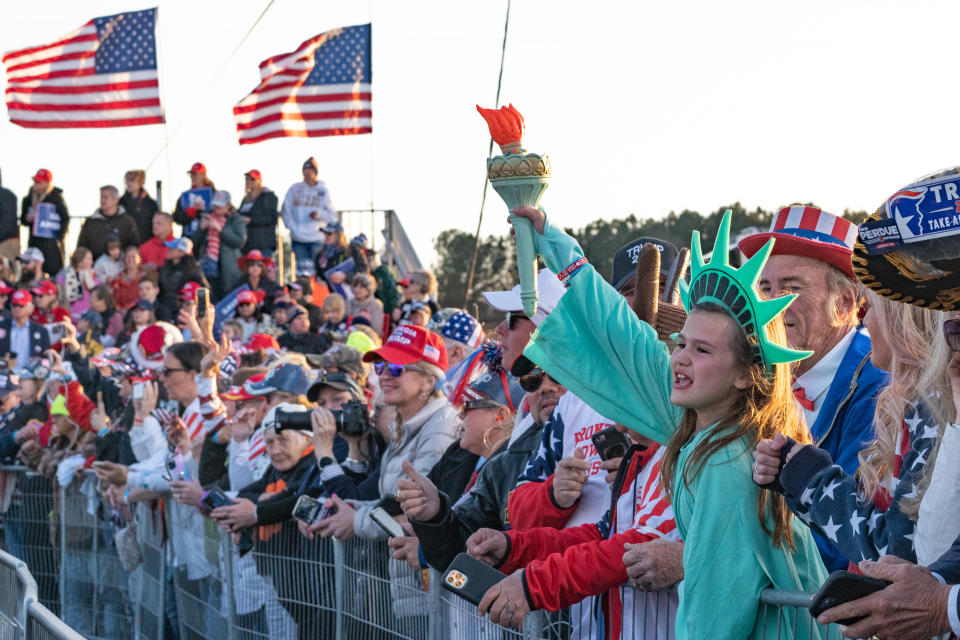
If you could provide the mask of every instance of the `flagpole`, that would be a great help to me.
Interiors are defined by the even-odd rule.
[[[477,226],[472,257],[465,290],[463,307],[466,307],[470,298],[478,254],[481,228],[485,205],[487,190],[488,179],[484,170],[484,185]],[[500,97],[508,32],[511,3],[511,0],[507,0],[506,14],[504,26],[504,32],[501,53],[501,57],[494,108],[499,108],[500,102]],[[488,158],[492,155],[493,141],[491,137],[488,149]]]
[[[376,223],[374,187],[374,179],[375,159],[374,134],[372,129],[370,136],[369,155],[370,160],[369,177],[369,201],[371,228],[371,234],[370,238],[372,251],[376,252]],[[371,76],[373,63],[372,46],[373,0],[369,0],[370,36],[370,54]],[[371,93],[371,130],[372,128],[372,91]]]

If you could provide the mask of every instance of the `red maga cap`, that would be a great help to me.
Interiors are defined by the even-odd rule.
[[[204,164],[199,162],[195,162],[191,167],[188,173],[199,173],[206,174],[206,169]]]
[[[50,170],[44,168],[40,168],[33,177],[34,183],[43,182],[52,182],[52,174]]]
[[[448,359],[444,342],[440,336],[417,325],[400,325],[390,336],[387,341],[380,349],[368,351],[363,359],[366,363],[382,359],[393,364],[411,364],[422,360],[436,366],[445,371],[448,366]]]
[[[197,290],[202,286],[196,282],[188,282],[180,289],[179,296],[182,300],[193,301],[197,299]]]
[[[26,290],[19,289],[14,291],[11,298],[11,303],[17,305],[26,305],[32,303],[32,295]]]
[[[257,180],[262,180],[262,175],[260,171],[256,169],[252,169],[243,175],[253,178]]]
[[[31,289],[32,293],[39,295],[57,295],[57,288],[55,284],[48,280],[37,282]]]

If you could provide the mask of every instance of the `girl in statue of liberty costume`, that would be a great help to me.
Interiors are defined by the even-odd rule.
[[[684,541],[684,579],[678,586],[680,597],[676,623],[676,638],[794,637],[794,629],[809,629],[811,621],[806,611],[778,611],[758,601],[762,589],[816,591],[827,575],[807,526],[793,519],[783,497],[757,487],[751,479],[751,452],[758,441],[780,432],[808,444],[810,435],[793,399],[789,364],[810,354],[787,349],[781,315],[794,296],[761,301],[753,287],[773,244],[773,240],[738,270],[727,264],[730,212],[723,216],[711,262],[704,264],[697,231],[692,236],[691,285],[683,287],[682,298],[689,315],[671,354],[652,327],[640,321],[622,297],[587,263],[576,241],[547,222],[543,211],[521,206],[513,212],[534,222],[536,248],[550,270],[559,274],[569,289],[549,317],[540,326],[523,353],[598,412],[666,446],[661,481],[672,497],[677,526]],[[493,622],[520,624],[510,599],[486,594]],[[486,559],[493,561],[506,550],[490,549]]]

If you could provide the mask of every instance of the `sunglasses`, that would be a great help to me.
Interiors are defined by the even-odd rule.
[[[534,371],[519,377],[518,381],[522,389],[528,393],[536,392],[540,387],[545,377],[554,380],[541,369],[537,368]]]
[[[187,369],[183,368],[162,367],[160,370],[160,375],[164,376],[168,376],[174,372],[180,372],[187,371]]]
[[[960,318],[954,318],[944,322],[944,335],[949,348],[952,351],[960,351]]]
[[[415,366],[389,363],[382,360],[374,364],[374,370],[378,376],[382,376],[386,370],[392,378],[399,378],[405,371],[410,370],[423,373],[423,370]]]
[[[511,330],[515,330],[516,326],[516,322],[522,319],[528,319],[524,313],[507,311],[505,317],[505,321],[510,331]]]

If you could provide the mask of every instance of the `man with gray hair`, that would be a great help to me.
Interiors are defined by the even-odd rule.
[[[758,281],[759,290],[771,297],[793,294],[798,295],[783,316],[788,344],[793,348],[812,351],[813,355],[795,364],[794,394],[804,413],[815,444],[829,453],[832,459],[848,473],[854,474],[859,466],[858,452],[874,438],[872,424],[877,394],[887,383],[887,376],[870,363],[871,344],[868,332],[858,325],[861,297],[851,260],[858,227],[849,221],[812,206],[796,205],[782,208],[776,215],[769,231],[748,236],[740,241],[739,248],[749,259],[771,238],[777,239]],[[814,534],[825,565],[831,570],[846,569],[848,562],[831,543]]]
[[[140,245],[136,221],[120,206],[120,195],[118,189],[110,184],[100,188],[100,206],[82,225],[77,245],[88,248],[93,254],[94,261],[106,252],[107,238],[115,234],[120,240],[123,247]]]

